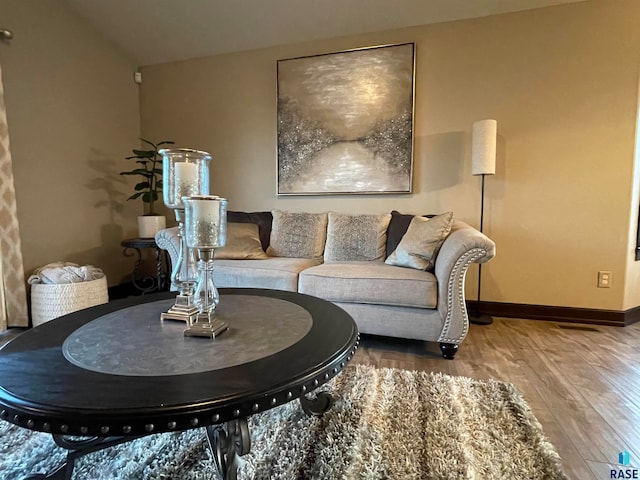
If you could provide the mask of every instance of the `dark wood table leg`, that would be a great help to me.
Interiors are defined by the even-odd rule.
[[[221,425],[207,426],[206,430],[208,443],[218,472],[220,476],[223,480],[237,480],[238,457],[247,454],[250,450],[251,446],[251,442],[247,419],[242,417],[242,419],[234,420]]]
[[[76,459],[84,455],[106,448],[130,441],[139,437],[92,437],[80,438],[70,437],[63,435],[53,434],[53,439],[57,445],[68,450],[66,461],[53,471],[47,474],[33,474],[28,476],[23,480],[71,480]]]
[[[322,416],[326,411],[330,409],[333,404],[333,398],[328,392],[318,392],[315,398],[310,398],[304,395],[299,398],[300,403],[303,410],[307,415]]]

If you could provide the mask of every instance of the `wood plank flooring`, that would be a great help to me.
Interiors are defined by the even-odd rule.
[[[563,460],[563,465],[569,478],[580,480],[600,480],[610,478],[610,468],[617,468],[617,453],[625,449],[631,453],[631,467],[640,468],[640,323],[625,327],[586,326],[538,321],[494,318],[494,324],[487,326],[473,325],[453,362],[443,359],[436,344],[379,337],[362,336],[361,347],[352,361],[376,366],[440,372],[480,379],[493,378],[514,384],[519,388]],[[0,345],[21,332],[17,328],[0,336]]]
[[[480,379],[493,378],[514,384],[522,393],[562,458],[565,470],[569,478],[583,480],[610,479],[610,469],[623,468],[617,465],[618,451],[627,450],[631,455],[631,468],[640,468],[640,323],[623,328],[500,318],[494,318],[494,324],[487,326],[473,325],[453,362],[442,359],[436,344],[365,336],[353,361],[378,366],[440,372]]]

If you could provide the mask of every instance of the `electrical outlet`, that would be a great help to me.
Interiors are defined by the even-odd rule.
[[[598,274],[598,288],[609,288],[611,287],[612,275],[611,271],[599,271]]]

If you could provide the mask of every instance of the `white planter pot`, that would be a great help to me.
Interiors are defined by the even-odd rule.
[[[138,216],[138,229],[140,238],[154,238],[156,233],[160,230],[166,228],[166,217],[157,215],[151,215],[147,216]]]

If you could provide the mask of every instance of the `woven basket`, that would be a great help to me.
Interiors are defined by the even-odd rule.
[[[99,279],[84,282],[65,284],[32,284],[31,289],[32,315],[32,323],[34,327],[53,319],[83,309],[108,302],[107,280],[105,276]]]

